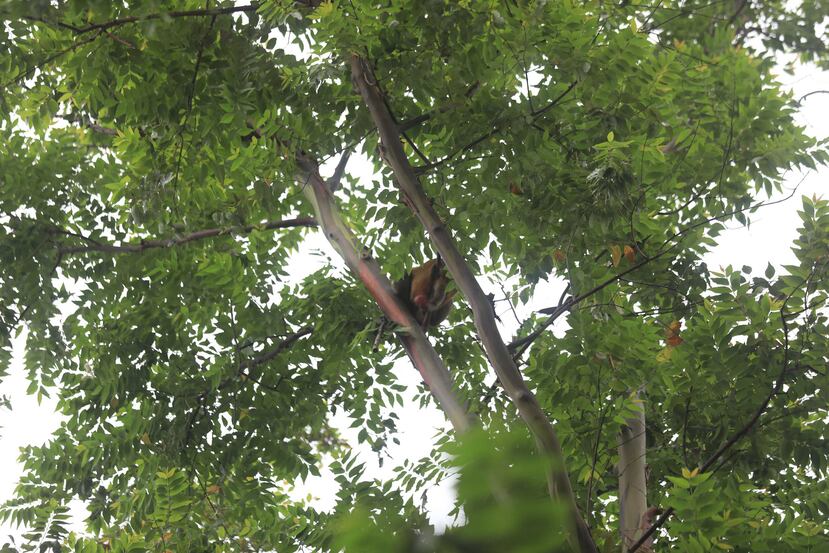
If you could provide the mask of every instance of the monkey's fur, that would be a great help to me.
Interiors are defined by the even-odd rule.
[[[426,329],[439,325],[446,317],[451,309],[456,290],[446,291],[450,280],[445,270],[444,264],[439,257],[414,268],[402,278],[394,283],[394,290],[401,301],[405,304],[422,328]]]

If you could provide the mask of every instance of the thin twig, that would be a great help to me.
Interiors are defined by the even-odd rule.
[[[90,37],[80,41],[76,42],[69,46],[46,58],[46,59],[23,71],[2,85],[5,88],[12,84],[17,83],[22,80],[28,78],[38,70],[66,54],[80,47],[95,41],[95,40],[101,36],[102,32],[99,32]]]
[[[220,8],[188,10],[184,11],[174,11],[124,17],[100,23],[91,24],[85,27],[76,27],[57,21],[51,23],[70,30],[79,35],[95,31],[106,31],[110,29],[128,24],[146,21],[162,19],[171,19],[187,17],[199,17],[225,15],[243,12],[254,12],[258,9],[259,5],[256,3],[244,6],[233,6]],[[50,24],[50,22],[43,19],[35,19],[48,24]]]
[[[241,227],[219,228],[205,229],[186,235],[164,240],[143,240],[138,243],[130,243],[119,245],[98,242],[81,236],[85,241],[90,242],[90,246],[76,246],[59,248],[59,253],[63,255],[91,252],[98,252],[118,254],[125,253],[139,253],[149,249],[158,248],[169,248],[198,240],[222,235],[251,233],[256,230],[267,230],[298,227],[317,227],[317,221],[310,217],[300,217],[300,218],[272,221],[256,225],[249,225]],[[58,231],[65,234],[71,234],[67,231]]]
[[[829,90],[814,90],[801,96],[797,102],[798,104],[802,103],[805,99],[813,95],[820,94],[829,94]]]
[[[511,343],[507,346],[512,350],[522,346],[526,346],[534,340],[561,315],[575,305],[621,279],[628,274],[663,256],[677,247],[680,242],[675,242],[652,256],[637,263],[582,294],[569,298],[566,304],[540,310],[541,313],[550,314],[547,320],[541,323],[540,327],[527,336]],[[805,175],[789,195],[779,200],[762,202],[710,217],[681,229],[665,240],[662,244],[662,247],[679,237],[713,221],[723,219],[739,213],[785,202],[791,198],[805,179]],[[526,347],[521,350],[522,354]]]
[[[689,466],[687,455],[687,434],[688,424],[690,417],[690,407],[693,394],[693,385],[692,383],[685,405],[683,426],[681,444],[683,459],[686,467]]]
[[[207,45],[209,37],[215,23],[217,15],[213,15],[199,47],[197,53],[190,85],[187,98],[187,105],[184,119],[181,126],[178,131],[179,146],[177,156],[173,186],[175,187],[178,183],[183,153],[184,143],[185,142],[184,135],[187,129],[188,123],[193,111],[193,106],[198,75],[200,70],[204,51]]]
[[[276,347],[256,357],[242,361],[240,364],[241,370],[252,368],[267,362],[271,360],[294,344],[299,339],[312,333],[313,327],[304,327],[282,339]]]
[[[595,471],[599,453],[599,448],[605,416],[609,410],[610,402],[606,402],[602,407],[597,430],[597,434],[593,450],[591,465],[591,470],[588,485],[585,503],[585,518],[588,523],[590,519],[591,505]],[[597,396],[600,396],[601,372],[601,366],[597,372],[597,380],[596,384],[597,392]]]

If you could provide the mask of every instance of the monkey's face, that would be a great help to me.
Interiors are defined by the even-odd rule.
[[[414,268],[403,278],[394,283],[395,292],[407,305],[415,318],[423,328],[436,326],[445,319],[452,306],[453,299],[457,290],[449,290],[449,278],[442,263],[438,259],[434,259]]]
[[[427,312],[435,311],[445,303],[447,286],[449,281],[443,269],[444,268],[433,260],[413,271],[412,302],[420,309]]]

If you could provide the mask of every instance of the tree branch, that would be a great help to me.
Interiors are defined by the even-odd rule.
[[[800,104],[807,98],[813,95],[820,94],[829,94],[829,90],[815,90],[801,96],[797,102],[799,104]]]
[[[95,41],[104,32],[99,32],[90,37],[75,42],[27,69],[21,71],[12,78],[4,83],[1,87],[5,88],[22,80],[30,77],[38,70],[66,54],[80,47]]]
[[[164,12],[124,17],[100,23],[91,24],[84,27],[79,27],[58,21],[50,21],[41,17],[24,17],[28,20],[36,21],[70,30],[79,35],[95,31],[100,31],[104,32],[110,29],[132,23],[162,19],[169,19],[189,17],[199,17],[225,15],[244,12],[254,12],[258,9],[259,5],[255,3],[244,6],[232,6],[219,8]]]
[[[294,344],[298,340],[312,333],[314,329],[309,326],[302,328],[296,332],[289,335],[282,339],[276,347],[256,357],[245,360],[240,365],[242,370],[258,366],[271,360]]]
[[[502,131],[512,121],[504,121],[493,125],[492,129],[481,135],[435,162],[414,168],[416,173],[422,173],[439,166],[459,155],[473,148],[486,140]],[[533,121],[539,118],[562,101],[577,85],[579,81],[573,81],[564,91],[542,108],[530,114]],[[405,124],[405,129],[412,125]],[[422,122],[416,119],[412,121]],[[426,120],[429,117],[427,113]],[[524,117],[523,113],[520,117]]]
[[[665,245],[689,232],[716,220],[720,220],[740,213],[784,202],[793,197],[801,183],[805,180],[805,175],[788,196],[778,200],[761,202],[704,219],[681,229],[666,239],[661,245],[664,249],[650,257],[648,257],[608,279],[586,292],[571,298],[555,307],[545,308],[538,312],[551,315],[541,326],[526,337],[513,341],[508,345],[509,349],[514,350],[519,347],[525,346],[535,340],[548,327],[554,323],[557,318],[578,303],[602,290],[608,286],[622,279],[628,274],[665,255],[677,247],[679,242],[674,243],[667,247]]]
[[[464,432],[472,426],[472,419],[458,397],[448,370],[428,340],[420,325],[394,292],[391,283],[366,248],[360,246],[350,228],[345,225],[335,208],[331,191],[318,172],[318,163],[301,152],[297,157],[299,172],[297,178],[306,196],[313,206],[326,237],[345,262],[354,275],[361,280],[380,308],[391,321],[403,329],[398,335],[414,366],[419,370],[425,383],[457,432]]]
[[[242,361],[239,365],[238,373],[263,388],[273,392],[278,392],[278,388],[285,375],[280,375],[275,385],[270,385],[265,383],[259,378],[252,375],[248,369],[250,369],[268,362],[290,347],[298,340],[305,336],[310,335],[313,331],[313,327],[308,326],[302,328],[298,331],[289,335],[282,339],[276,347],[256,357]]]
[[[447,104],[429,111],[405,121],[398,123],[398,127],[401,134],[429,120],[436,115],[461,107],[465,104],[461,102],[451,102]],[[475,81],[467,90],[464,94],[465,99],[469,100],[480,88],[480,81]]]
[[[350,60],[353,78],[373,119],[381,140],[380,152],[385,161],[392,169],[405,200],[428,232],[433,243],[443,259],[457,286],[470,305],[477,330],[491,364],[503,386],[516,406],[520,415],[533,434],[540,448],[552,461],[547,477],[550,495],[566,503],[571,512],[572,521],[576,531],[580,552],[598,552],[589,529],[579,513],[566,469],[558,438],[549,420],[527,385],[500,336],[489,301],[440,218],[434,210],[402,148],[399,137],[399,130],[386,106],[367,61],[353,53]]]
[[[272,221],[256,225],[249,225],[241,227],[219,228],[205,229],[186,235],[164,240],[143,240],[138,243],[129,243],[121,245],[117,245],[97,242],[89,238],[63,230],[55,230],[54,232],[78,237],[90,243],[88,246],[77,246],[63,247],[58,250],[61,255],[67,255],[90,252],[98,252],[114,254],[131,253],[140,253],[146,250],[156,248],[168,248],[194,241],[227,234],[245,234],[257,230],[268,230],[298,227],[316,227],[318,224],[316,220],[310,217],[300,217],[292,219]]]
[[[741,0],[740,4],[735,11],[727,21],[725,26],[731,26],[737,19],[741,13],[748,5],[748,0]]]
[[[786,374],[788,370],[790,349],[789,340],[789,328],[786,319],[786,307],[794,292],[793,290],[785,299],[779,312],[783,334],[783,361],[778,375],[769,393],[746,423],[715,451],[699,468],[699,472],[705,472],[715,464],[720,457],[751,431],[770,404],[773,398],[782,391]],[[627,551],[633,553],[639,549],[656,530],[662,526],[675,511],[674,507],[669,507],[660,516]],[[805,285],[814,275],[814,268],[804,281]]]

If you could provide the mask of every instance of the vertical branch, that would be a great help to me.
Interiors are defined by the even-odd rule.
[[[470,428],[471,420],[465,408],[457,398],[449,372],[426,337],[424,331],[394,293],[390,282],[366,249],[359,247],[356,238],[340,217],[333,204],[333,197],[328,186],[318,173],[317,164],[306,156],[298,155],[297,160],[300,171],[297,177],[306,196],[314,207],[320,225],[327,239],[341,256],[351,271],[361,280],[387,317],[404,330],[398,334],[414,366],[418,369],[430,391],[446,414],[456,431],[463,432]]]
[[[618,435],[619,473],[619,503],[620,521],[619,528],[624,551],[642,535],[641,522],[642,518],[647,509],[647,504],[645,414],[643,408],[632,417],[626,420],[626,426],[622,428]],[[634,397],[641,398],[641,392]]]
[[[790,353],[789,326],[785,317],[792,315],[786,311],[788,303],[797,290],[793,290],[784,300],[779,312],[783,337],[783,358],[780,370],[768,394],[746,423],[718,448],[699,468],[700,473],[706,472],[729,450],[753,430],[759,420],[769,407],[773,399],[784,390],[785,376],[789,369]],[[640,538],[628,549],[626,553],[633,553],[643,547],[658,529],[672,516],[675,511],[674,507],[668,507],[661,515],[646,528]],[[802,282],[805,287],[815,274],[816,266]]]
[[[551,460],[551,467],[547,474],[548,488],[551,496],[563,502],[570,509],[577,534],[580,552],[597,552],[587,525],[578,511],[557,436],[549,420],[525,382],[499,333],[489,301],[440,218],[434,210],[402,148],[399,137],[399,130],[385,104],[381,93],[367,63],[358,55],[352,54],[350,60],[353,78],[370,112],[381,139],[381,154],[393,171],[397,182],[407,202],[426,230],[458,287],[469,303],[478,333],[490,362],[504,388],[532,433],[539,447]]]

